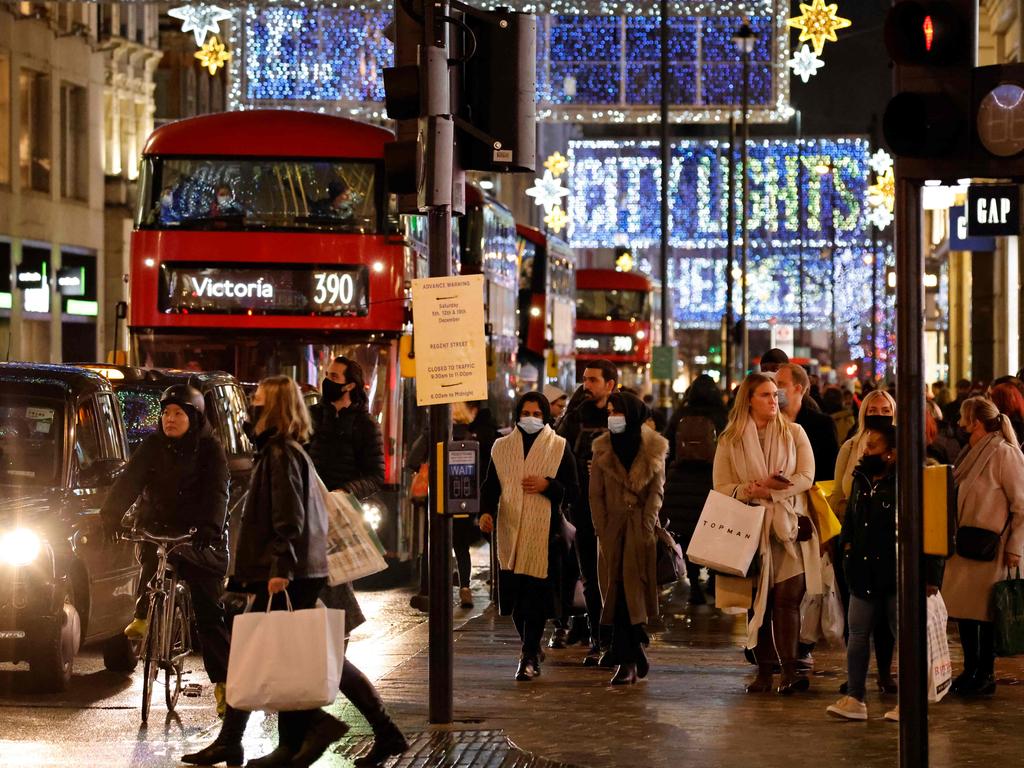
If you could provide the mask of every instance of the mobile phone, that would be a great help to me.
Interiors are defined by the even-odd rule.
[[[772,476],[774,479],[784,483],[791,484],[791,481],[786,477],[780,473],[777,473]]]

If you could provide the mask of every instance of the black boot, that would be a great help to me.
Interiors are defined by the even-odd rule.
[[[638,648],[636,669],[638,678],[642,679],[646,678],[650,670],[650,665],[643,643]]]
[[[226,710],[219,734],[211,745],[195,753],[186,754],[181,757],[181,762],[192,765],[209,766],[225,763],[230,766],[243,765],[245,761],[242,740],[249,716],[249,711],[238,710],[228,706]]]
[[[522,656],[519,662],[515,676],[515,681],[529,681],[539,675],[539,666],[534,658],[526,656]]]
[[[389,724],[379,731],[375,731],[375,737],[373,745],[368,753],[354,760],[353,764],[358,768],[375,768],[391,757],[401,754],[409,749],[409,743],[395,724],[389,720]]]
[[[378,692],[369,679],[350,662],[346,660],[343,667],[340,690],[365,718],[373,730],[374,742],[370,752],[354,761],[355,766],[376,766],[389,757],[400,754],[409,748],[409,744],[400,730],[390,717]]]
[[[342,738],[349,732],[350,726],[321,710],[317,710],[300,748],[288,764],[290,768],[309,768],[321,757],[330,745]]]
[[[610,681],[612,685],[629,685],[637,683],[637,664],[623,664],[618,666],[614,675]]]
[[[566,629],[559,627],[554,630],[551,637],[548,642],[548,647],[552,649],[562,649],[566,648],[568,631]]]
[[[286,744],[279,744],[273,751],[259,758],[250,761],[246,764],[247,768],[286,768],[292,765],[292,761],[295,756],[295,752]]]

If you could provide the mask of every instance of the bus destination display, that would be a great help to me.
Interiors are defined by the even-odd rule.
[[[160,295],[160,311],[167,313],[179,313],[293,315],[313,315],[351,317],[368,315],[368,270],[362,265],[330,267],[319,265],[248,265],[226,264],[201,267],[193,264],[169,263],[161,266]]]

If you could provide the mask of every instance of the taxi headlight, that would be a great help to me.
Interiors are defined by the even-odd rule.
[[[42,549],[42,541],[36,533],[26,528],[19,528],[0,534],[0,564],[15,566],[23,566],[34,562],[38,557]]]
[[[373,501],[362,502],[364,520],[375,532],[379,529],[384,517],[384,508],[379,502]]]

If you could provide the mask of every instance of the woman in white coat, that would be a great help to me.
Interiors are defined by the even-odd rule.
[[[957,618],[964,655],[964,670],[953,682],[951,692],[964,696],[983,696],[995,693],[994,666],[995,656],[992,605],[992,587],[1006,577],[1008,570],[1019,566],[1024,547],[1024,461],[1010,420],[988,399],[974,396],[963,403],[959,425],[969,434],[969,444],[956,464],[955,475],[958,488],[958,511],[956,552],[947,563],[943,585],[943,595],[950,618]]]
[[[758,665],[758,676],[746,687],[749,693],[770,692],[775,659],[781,661],[783,676],[777,691],[782,695],[807,690],[810,680],[798,672],[797,663],[801,601],[806,591],[816,594],[822,593],[821,564],[818,538],[807,512],[806,493],[813,481],[815,467],[812,449],[802,426],[788,421],[779,410],[776,384],[764,374],[750,374],[741,385],[726,430],[720,435],[713,471],[714,490],[766,509],[760,547],[754,563],[759,564],[752,615],[748,624],[747,648],[752,648]]]

